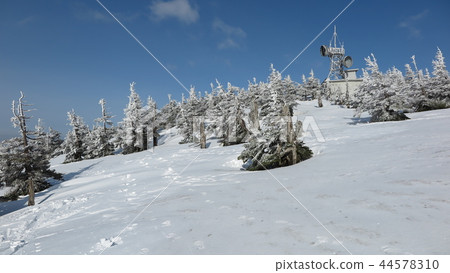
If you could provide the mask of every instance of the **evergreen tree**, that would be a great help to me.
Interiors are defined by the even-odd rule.
[[[158,133],[157,131],[159,126],[157,116],[157,105],[155,101],[149,95],[146,106],[143,110],[143,128],[142,133],[143,145],[143,149],[146,150],[148,149],[148,140],[151,135],[152,142],[153,147],[157,146]]]
[[[49,148],[50,154],[49,152],[49,157],[52,158],[59,155],[63,153],[63,142],[64,142],[61,138],[61,133],[55,130],[50,127],[48,132],[46,135],[47,140],[46,141]]]
[[[248,132],[243,118],[243,114],[241,110],[241,102],[237,96],[241,92],[239,88],[228,83],[226,92],[222,86],[217,80],[217,87],[213,89],[208,101],[208,108],[207,113],[208,119],[211,123],[208,127],[208,131],[213,131],[215,136],[221,139],[224,146],[235,144],[238,144],[244,141]]]
[[[301,89],[300,85],[293,81],[289,75],[283,79],[284,92],[286,97],[287,102],[292,103],[294,104],[299,98],[299,94],[301,94]]]
[[[420,106],[418,105],[424,105],[424,103],[427,99],[427,93],[425,89],[422,81],[419,77],[418,73],[414,72],[409,64],[405,64],[405,71],[404,84],[402,92],[406,95],[408,100],[404,103],[408,111],[416,111]]]
[[[305,92],[306,96],[306,100],[308,100],[315,99],[316,97],[317,92],[320,90],[320,81],[319,79],[315,77],[314,72],[311,68],[310,75],[307,79],[305,84],[304,85]]]
[[[169,96],[169,103],[162,107],[159,113],[157,113],[157,123],[163,128],[168,129],[173,127],[176,126],[176,119],[179,113],[180,109],[180,105],[177,101],[172,99],[170,93]]]
[[[32,143],[35,144],[41,149],[48,159],[50,159],[57,155],[61,154],[61,146],[63,141],[60,137],[60,133],[52,128],[49,128],[49,132],[45,132],[42,120],[39,118],[37,124],[33,133],[34,137],[33,141],[36,141]]]
[[[407,119],[403,112],[405,108],[405,94],[401,92],[404,82],[403,74],[398,69],[393,68],[385,75],[379,70],[377,62],[374,55],[372,54],[372,58],[369,57],[365,58],[367,65],[367,69],[363,71],[363,82],[358,89],[355,95],[355,99],[357,106],[356,112],[359,116],[363,111],[368,111],[371,116],[371,122],[398,120],[402,120]]]
[[[195,117],[204,116],[206,111],[207,105],[204,100],[198,98],[194,87],[191,87],[190,90],[189,98],[183,102],[180,107],[180,111],[177,117],[177,124],[178,132],[183,136],[183,140],[180,142],[181,144],[186,143],[190,143],[194,142],[194,121]]]
[[[24,109],[25,105],[23,100],[25,96],[21,93],[17,106],[14,100],[12,106],[13,116],[11,120],[14,126],[20,128],[21,138],[15,138],[2,142],[0,146],[0,157],[1,161],[0,168],[0,182],[13,187],[6,198],[11,200],[15,200],[21,195],[29,194],[28,205],[31,206],[35,204],[34,198],[35,192],[48,188],[50,185],[47,181],[48,178],[62,179],[62,176],[50,169],[49,157],[48,153],[50,149],[45,145],[46,137],[38,124],[39,132],[32,132],[27,129],[27,120],[31,119],[25,115],[26,110]]]
[[[112,128],[113,122],[111,121],[112,115],[107,112],[106,106],[106,102],[104,99],[100,99],[99,104],[101,107],[101,117],[95,119],[96,124],[93,129],[90,133],[88,138],[89,138],[87,150],[87,158],[97,158],[106,156],[114,154],[114,146],[112,142],[115,132],[114,128]]]
[[[431,105],[433,109],[440,108],[450,107],[450,80],[448,71],[447,71],[442,51],[438,48],[435,58],[432,62],[433,66],[432,74],[435,76],[431,78],[429,82],[430,90],[430,94],[431,100],[435,107]]]
[[[123,140],[122,147],[122,153],[127,154],[142,151],[142,139],[141,135],[143,128],[143,123],[142,116],[143,116],[141,99],[135,90],[135,82],[130,83],[130,89],[129,102],[124,110],[125,117],[121,123],[121,132],[122,134],[121,139]]]
[[[261,130],[259,133],[253,135],[249,142],[243,145],[245,149],[238,158],[244,161],[244,168],[247,170],[262,170],[291,165],[307,159],[312,156],[311,150],[298,140],[295,134],[295,129],[292,123],[292,110],[293,106],[286,101],[286,93],[281,82],[281,75],[275,71],[272,66],[272,72],[269,77],[269,81],[266,86],[270,93],[268,100],[262,105],[261,110],[262,115]]]
[[[87,154],[87,149],[89,141],[89,136],[90,132],[88,127],[84,123],[82,118],[76,114],[74,110],[67,113],[69,122],[69,124],[73,129],[67,133],[65,140],[63,144],[64,148],[64,152],[66,155],[64,163],[74,162],[83,160]]]

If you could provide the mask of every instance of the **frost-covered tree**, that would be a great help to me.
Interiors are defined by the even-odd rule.
[[[90,133],[89,128],[85,124],[82,117],[78,116],[73,109],[67,113],[69,122],[69,125],[73,128],[67,134],[65,140],[63,144],[64,148],[64,152],[66,155],[64,163],[74,162],[83,160],[87,153],[87,148],[89,144],[89,137]]]
[[[45,143],[45,134],[41,131],[37,133],[28,130],[27,125],[27,120],[31,118],[25,115],[27,111],[24,107],[29,106],[24,103],[24,95],[20,91],[21,95],[17,104],[13,101],[12,106],[13,116],[11,120],[14,126],[19,128],[21,138],[15,138],[8,140],[2,142],[0,146],[0,157],[1,161],[0,168],[0,182],[12,187],[12,190],[7,194],[6,199],[15,200],[21,195],[29,194],[28,205],[31,206],[35,204],[34,198],[35,192],[40,191],[51,186],[47,181],[48,178],[62,179],[62,176],[50,169],[49,156],[48,154],[49,150]]]
[[[438,48],[435,58],[432,62],[433,66],[432,74],[435,75],[429,81],[430,94],[430,98],[431,102],[439,105],[433,105],[438,107],[431,107],[434,108],[441,108],[450,107],[450,81],[449,72],[447,71],[442,51]],[[435,103],[439,101],[441,103]]]
[[[129,101],[124,111],[125,116],[123,120],[120,124],[120,131],[121,135],[120,139],[123,141],[121,145],[123,150],[122,149],[122,153],[127,154],[142,151],[142,141],[143,119],[143,109],[142,102],[140,98],[135,89],[135,81],[130,84],[130,90]]]
[[[243,142],[247,136],[248,131],[245,124],[241,107],[241,102],[238,97],[238,95],[241,91],[238,87],[232,86],[229,82],[226,91],[223,87],[217,80],[217,87],[212,90],[211,94],[208,98],[208,108],[206,112],[209,122],[208,131],[221,140],[224,146],[226,146]]]
[[[243,145],[245,149],[238,158],[244,161],[244,168],[247,170],[262,170],[291,165],[307,159],[312,156],[311,150],[300,142],[295,134],[296,130],[292,123],[292,106],[286,100],[286,94],[285,90],[280,83],[280,75],[273,70],[266,85],[271,94],[266,102],[261,107],[262,119],[260,132],[254,134],[248,143]]]
[[[23,156],[23,142],[21,138],[17,137],[0,142],[0,184],[8,187],[12,187],[16,184],[27,184],[26,178],[24,170],[25,161],[22,160]],[[13,198],[13,199],[17,199],[17,195]]]
[[[53,157],[62,153],[61,148],[63,141],[60,136],[59,132],[51,128],[46,132],[43,125],[43,122],[39,117],[33,133],[35,144],[39,146],[42,150],[44,154],[46,154],[47,158],[50,159]]]
[[[367,111],[371,114],[371,122],[398,120],[403,120],[408,118],[404,115],[405,105],[405,94],[401,92],[403,88],[404,80],[402,73],[396,68],[391,69],[385,76],[379,69],[375,56],[372,54],[372,59],[370,56],[366,58],[367,68],[363,70],[363,82],[358,89],[355,95],[355,100],[357,107],[356,112],[359,116],[362,112]]]
[[[314,71],[311,69],[309,76],[306,80],[303,87],[305,94],[306,101],[307,100],[315,99],[316,97],[317,92],[320,90],[320,80],[314,76]]]
[[[157,105],[153,98],[149,96],[148,98],[146,107],[143,110],[142,122],[143,126],[142,133],[143,145],[143,149],[146,150],[148,149],[148,140],[150,136],[152,140],[152,146],[154,147],[158,145],[158,136],[159,136],[157,131],[159,126],[157,116]]]
[[[94,120],[96,124],[93,129],[89,134],[89,139],[87,149],[87,158],[97,158],[106,156],[114,154],[114,146],[112,142],[115,134],[115,129],[112,127],[113,123],[110,119],[114,116],[107,112],[106,105],[106,101],[103,99],[99,99],[99,104],[101,107],[101,116]]]
[[[49,148],[50,152],[49,157],[52,158],[59,155],[63,153],[63,144],[64,140],[62,138],[61,140],[61,135],[59,131],[52,129],[51,126],[46,134],[46,141],[47,145]]]
[[[283,81],[284,91],[286,99],[289,102],[295,103],[298,98],[299,100],[299,95],[301,91],[301,88],[299,84],[295,82],[291,79],[290,74],[283,79]]]
[[[412,70],[410,64],[405,64],[405,69],[404,84],[401,92],[407,96],[407,100],[405,102],[405,108],[409,111],[414,111],[418,109],[418,105],[422,105],[427,99],[427,92],[424,85],[423,81],[420,77],[418,73]]]
[[[190,143],[194,141],[194,121],[195,117],[204,116],[207,108],[206,100],[198,97],[194,87],[190,88],[189,98],[182,102],[180,107],[180,111],[177,117],[177,124],[178,132],[184,137],[180,143]]]
[[[176,126],[176,119],[179,113],[180,109],[180,105],[176,100],[172,99],[171,95],[169,93],[169,103],[167,104],[163,107],[161,109],[157,114],[157,123],[164,129],[168,129],[173,127]]]

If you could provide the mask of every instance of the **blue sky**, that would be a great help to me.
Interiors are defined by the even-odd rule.
[[[75,1],[49,0],[43,1],[1,0],[0,8],[0,139],[17,135],[17,131],[10,123],[12,100],[17,99],[21,89],[35,109],[29,126],[33,126],[39,116],[46,126],[51,126],[65,135],[68,129],[66,113],[73,108],[89,125],[100,114],[99,99],[104,98],[111,113],[115,115],[115,123],[123,118],[123,109],[128,101],[129,83],[135,80],[137,90],[143,100],[152,95],[160,107],[167,103],[169,92],[178,101],[185,90],[94,0]],[[218,81],[244,87],[254,76],[259,82],[267,79],[271,63],[280,71],[352,0],[316,1],[309,0],[251,1],[156,0],[138,1],[100,0],[186,87],[194,85],[198,91],[210,91],[210,82]],[[354,68],[365,68],[364,58],[374,52],[383,71],[394,65],[402,70],[405,63],[411,62],[410,56],[415,55],[419,68],[432,68],[431,63],[438,45],[446,57],[450,55],[450,36],[448,30],[450,23],[450,1],[382,0],[372,1],[356,0],[335,22],[340,40],[344,42],[346,53],[354,58]],[[320,44],[329,44],[333,31],[331,26],[283,73],[300,82],[302,74],[308,74],[312,68],[320,79],[326,78],[330,61],[319,54]]]

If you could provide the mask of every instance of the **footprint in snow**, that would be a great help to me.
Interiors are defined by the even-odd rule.
[[[107,238],[101,238],[99,243],[98,241],[94,247],[94,249],[97,251],[102,251],[106,250],[106,249],[117,245],[121,245],[123,243],[121,237],[110,237],[109,239]]]
[[[128,174],[124,176],[121,178],[122,181],[131,182],[135,181],[137,179],[132,178],[131,175],[132,174]]]
[[[202,241],[195,241],[194,244],[195,247],[199,250],[205,249],[204,242]]]
[[[147,248],[142,248],[140,251],[141,254],[147,254],[151,251]]]
[[[167,239],[169,239],[173,241],[180,239],[181,237],[179,236],[175,233],[170,233],[166,234],[163,232],[164,237]]]
[[[127,227],[126,230],[129,231],[134,230],[137,226],[138,224],[137,223],[133,223],[133,224]]]
[[[39,242],[34,244],[36,249],[35,250],[36,254],[37,253],[41,251],[40,243]]]

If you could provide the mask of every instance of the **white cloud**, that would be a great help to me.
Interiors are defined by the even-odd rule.
[[[172,0],[165,2],[166,1],[157,0],[152,3],[150,7],[152,15],[152,18],[158,21],[169,18],[175,18],[179,20],[184,23],[189,24],[197,21],[199,17],[198,9],[192,7],[188,1],[189,0]]]
[[[220,31],[229,36],[246,37],[246,33],[239,27],[234,27],[227,24],[220,19],[216,17],[213,23],[213,29],[216,30]]]
[[[429,11],[428,9],[425,10],[415,15],[410,16],[400,22],[398,26],[402,28],[404,28],[408,30],[410,36],[414,38],[422,38],[421,31],[417,26],[418,22],[424,18],[428,15]]]
[[[235,48],[239,48],[239,46],[233,39],[229,38],[226,39],[218,43],[218,48],[220,49]]]
[[[239,48],[240,48],[240,46],[238,42],[238,40],[242,41],[247,35],[246,32],[239,27],[230,26],[220,19],[216,18],[213,22],[212,26],[213,30],[214,30],[224,36],[224,39],[217,44],[218,49]]]

